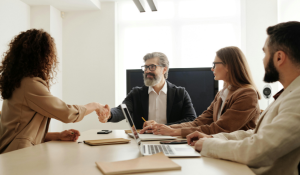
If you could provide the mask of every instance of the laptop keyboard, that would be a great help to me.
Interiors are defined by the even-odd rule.
[[[170,154],[168,155],[173,155],[174,153],[170,147],[169,145],[147,145],[149,154],[155,154],[161,152],[162,152],[167,155]],[[143,145],[144,147],[146,146],[144,145]]]

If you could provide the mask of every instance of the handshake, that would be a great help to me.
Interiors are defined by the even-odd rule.
[[[110,107],[106,104],[107,105],[103,105],[99,103],[95,103],[95,112],[97,113],[99,121],[102,123],[105,123],[110,119],[111,115]]]

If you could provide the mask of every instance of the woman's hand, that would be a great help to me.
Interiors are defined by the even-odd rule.
[[[98,116],[99,121],[102,123],[106,123],[111,116],[110,108],[107,104],[104,106],[100,104],[99,103],[97,110],[96,108],[96,112]]]
[[[69,129],[69,130],[62,131],[60,134],[59,139],[63,141],[76,141],[80,135],[80,132],[77,130],[73,129]]]
[[[181,129],[174,129],[169,126],[167,126],[163,124],[157,124],[153,126],[153,134],[157,135],[161,135],[176,136],[180,136],[181,134]]]
[[[93,112],[94,110],[97,113],[99,121],[103,123],[106,123],[109,118],[110,120],[111,115],[110,108],[107,104],[105,106],[99,103],[95,102],[87,104],[85,106],[87,110],[86,111],[85,115],[87,115]]]
[[[192,146],[194,146],[198,140],[201,140],[201,138],[213,138],[212,136],[208,135],[205,134],[198,131],[196,131],[186,136],[188,144]],[[199,146],[200,149],[200,141],[198,146]],[[202,150],[202,146],[201,144],[201,148]]]

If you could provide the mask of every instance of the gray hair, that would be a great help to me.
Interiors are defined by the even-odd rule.
[[[169,62],[167,57],[164,53],[158,52],[154,52],[146,54],[143,58],[143,59],[145,63],[148,59],[157,58],[159,59],[159,63],[158,64],[164,67],[167,67],[167,70],[165,74],[164,75],[165,79],[169,78],[168,77],[169,66]]]

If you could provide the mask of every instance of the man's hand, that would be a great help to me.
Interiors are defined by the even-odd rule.
[[[199,139],[204,138],[213,138],[212,136],[208,135],[205,134],[198,131],[196,131],[186,136],[188,144],[192,146],[194,146]],[[202,145],[201,148],[202,150]]]
[[[149,121],[144,122],[143,127],[144,128],[148,126],[154,125],[158,123],[157,122],[153,120],[149,120]]]
[[[149,133],[153,133],[153,125],[149,125],[151,126],[144,127],[139,133],[140,134]]]
[[[110,120],[111,115],[110,108],[107,104],[104,106],[100,104],[99,104],[96,110],[95,110],[98,116],[99,121],[103,123],[106,123],[109,118]]]
[[[73,129],[69,129],[69,130],[62,131],[60,134],[59,139],[63,141],[76,141],[80,135],[80,132],[77,130]]]
[[[209,139],[205,137],[204,138],[200,138],[196,143],[195,146],[195,150],[199,152],[203,151],[202,150],[203,144],[206,139]]]

